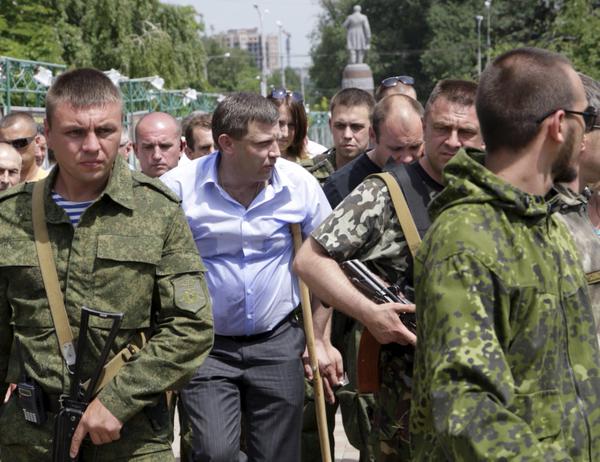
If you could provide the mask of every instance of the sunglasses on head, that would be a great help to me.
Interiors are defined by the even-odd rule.
[[[386,88],[393,87],[400,83],[407,85],[413,86],[415,82],[414,78],[410,76],[392,76],[382,80],[381,85]]]
[[[27,146],[35,139],[35,134],[34,136],[3,141],[2,142],[12,145],[15,149],[21,149]]]
[[[285,99],[289,96],[292,101],[299,102],[303,102],[303,96],[300,92],[292,91],[285,89],[273,89],[270,95],[272,99]]]
[[[536,121],[538,124],[544,121],[545,119],[559,110],[563,110],[567,114],[579,115],[583,118],[585,126],[585,132],[588,133],[595,129],[600,129],[600,125],[597,124],[597,119],[598,113],[597,109],[593,106],[589,106],[583,111],[576,111],[564,109],[561,108],[550,111]]]

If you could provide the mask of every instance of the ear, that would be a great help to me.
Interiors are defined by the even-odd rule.
[[[47,139],[48,139],[50,128],[50,124],[49,126],[48,119],[46,118],[44,118],[44,134]]]
[[[220,151],[224,154],[230,155],[234,153],[234,139],[230,136],[227,134],[221,134],[218,138],[218,144],[220,147]]]
[[[566,136],[567,129],[568,130],[566,122],[566,113],[562,110],[557,110],[554,114],[548,117],[548,120],[543,123],[545,127],[547,135],[552,140],[557,143],[564,143]]]
[[[180,152],[183,153],[188,151],[187,144],[185,140],[185,138],[181,137],[180,142]]]

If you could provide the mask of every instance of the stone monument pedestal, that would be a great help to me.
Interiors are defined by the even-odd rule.
[[[350,87],[359,88],[373,94],[374,88],[374,84],[372,72],[369,66],[365,63],[358,63],[356,64],[350,64],[346,65],[343,71],[342,82],[342,88],[348,88]]]

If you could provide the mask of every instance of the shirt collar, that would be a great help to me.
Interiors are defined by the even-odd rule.
[[[285,167],[282,167],[282,162],[290,162],[280,158],[276,161],[270,181],[270,184],[273,188],[274,193],[278,193],[285,188],[294,189],[295,184],[294,183],[287,173]],[[209,163],[208,168],[200,163],[197,164],[197,168],[205,168],[207,173],[203,178],[198,174],[196,178],[202,178],[202,184],[205,185],[211,184],[218,185],[218,167],[221,157],[220,151],[218,151],[212,156],[214,157],[206,162]]]
[[[100,196],[101,199],[105,194],[118,204],[130,210],[134,210],[135,206],[133,198],[133,183],[131,173],[126,162],[121,156],[117,155],[109,179],[107,186]],[[56,205],[52,199],[46,207],[46,213],[48,221],[52,223],[59,223],[65,221],[65,214],[62,208]],[[57,164],[51,171],[46,181],[44,195],[46,197],[50,197],[60,167]]]

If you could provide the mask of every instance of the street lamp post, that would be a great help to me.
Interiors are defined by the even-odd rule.
[[[482,66],[481,43],[481,23],[483,19],[483,15],[476,15],[475,17],[477,24],[477,47],[478,45],[477,54],[477,55],[478,76],[480,76],[482,71]]]
[[[208,63],[212,60],[222,58],[229,58],[231,55],[230,51],[220,55],[209,56],[204,60],[203,67],[204,80],[208,83]]]
[[[282,46],[282,34],[283,26],[281,21],[277,19],[276,23],[278,27],[278,49],[280,57],[280,66],[281,82],[281,86],[284,90],[286,88],[284,60]]]
[[[491,9],[492,0],[485,0],[484,4],[487,10],[487,41],[486,39],[487,45],[487,58],[486,56],[487,62],[485,63],[489,66],[491,51],[490,25]]]
[[[259,19],[260,35],[260,46],[261,68],[261,78],[260,87],[261,95],[265,97],[267,93],[266,70],[266,60],[265,45],[263,23],[262,14],[259,5],[255,3],[253,6],[257,11]]]

